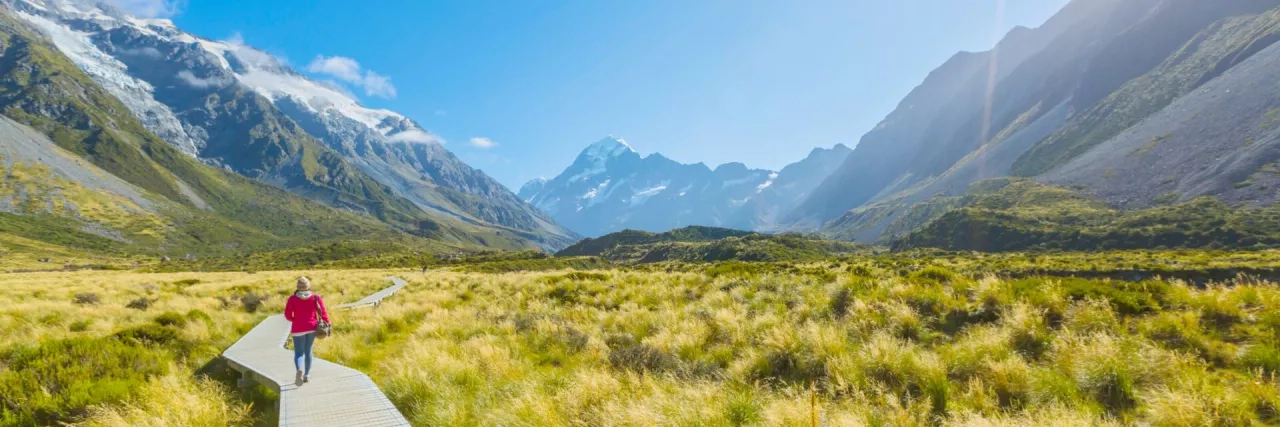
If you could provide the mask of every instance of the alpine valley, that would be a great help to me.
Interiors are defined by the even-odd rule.
[[[796,230],[818,230],[843,239],[887,244],[934,220],[941,221],[909,241],[959,249],[981,248],[1018,234],[1021,245],[1000,244],[1004,250],[1026,249],[1028,244],[1061,238],[1113,243],[1101,246],[1118,247],[1127,239],[1165,246],[1195,246],[1212,242],[1249,245],[1266,241],[1223,232],[1218,240],[1201,236],[1274,219],[1280,173],[1280,7],[1278,0],[1073,0],[1039,28],[1014,28],[990,52],[960,52],[936,70],[860,141],[848,159],[781,222]],[[1064,210],[1060,203],[1067,194],[1080,194],[1079,203],[1105,208],[1100,211]],[[1077,236],[1083,226],[1102,236],[1122,228],[1129,231],[1094,240]],[[1262,209],[1231,221],[1219,212]],[[1147,218],[1121,227],[1118,218],[1137,219],[1114,208]],[[1008,181],[984,181],[1011,176],[1027,179],[1007,188]],[[1073,231],[1062,234],[1044,232],[1046,227]],[[1059,242],[1050,246],[1092,249]],[[1202,230],[1189,224],[1219,224]]]
[[[305,77],[276,58],[236,40],[215,41],[188,34],[166,19],[137,19],[107,4],[83,0],[3,0],[0,4],[0,101],[3,167],[6,171],[0,203],[6,233],[41,241],[101,241],[104,248],[123,245],[153,253],[211,253],[249,246],[282,247],[316,240],[386,236],[431,250],[562,248],[580,237],[559,225],[482,172],[463,163],[442,145],[442,141],[411,119],[391,111],[366,108],[337,87]]]

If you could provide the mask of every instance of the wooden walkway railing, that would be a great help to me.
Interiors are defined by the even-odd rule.
[[[256,381],[271,388],[279,393],[279,426],[409,426],[406,419],[367,375],[353,369],[317,358],[313,359],[310,382],[296,385],[293,352],[284,347],[289,336],[290,324],[282,315],[274,315],[265,319],[222,354],[232,367],[241,373],[246,380]],[[375,305],[405,286],[404,280],[392,277],[393,285],[356,302],[337,306],[342,309]]]

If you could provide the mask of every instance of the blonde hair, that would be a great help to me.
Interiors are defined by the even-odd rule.
[[[303,276],[298,279],[296,283],[297,285],[297,289],[302,290],[310,290],[310,281],[307,277]]]

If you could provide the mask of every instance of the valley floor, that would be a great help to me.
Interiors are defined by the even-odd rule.
[[[1274,252],[1209,253],[1190,251],[988,255],[918,253],[800,263],[661,264],[607,269],[504,272],[462,265],[440,270],[337,270],[230,273],[45,272],[0,274],[0,426],[68,422],[95,425],[256,425],[274,421],[270,391],[240,389],[216,355],[265,316],[279,312],[296,276],[308,275],[330,306],[353,300],[385,286],[388,274],[406,278],[409,286],[375,310],[334,311],[335,336],[317,344],[318,356],[368,373],[414,425],[811,425],[815,419],[822,425],[1080,425],[1084,424],[1233,425],[1280,424],[1280,287],[1265,278],[1279,259]],[[1108,273],[1122,270],[1150,272],[1121,281]],[[1227,270],[1237,276],[1199,280]],[[1072,270],[1093,278],[1062,277]]]

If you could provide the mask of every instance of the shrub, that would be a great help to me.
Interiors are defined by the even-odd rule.
[[[568,273],[563,276],[565,279],[575,281],[601,281],[608,280],[610,276],[604,273],[581,271],[577,271]]]
[[[101,300],[100,296],[94,293],[76,293],[73,299],[73,303],[80,305],[94,305],[99,304]]]
[[[112,338],[73,338],[71,339],[45,342],[33,347],[22,347],[0,354],[0,364],[8,367],[0,372],[0,424],[29,425],[56,425],[84,415],[90,406],[123,401],[144,385],[149,378],[165,374],[168,366],[159,353]]]
[[[261,295],[250,293],[244,295],[240,298],[243,310],[249,313],[255,313],[264,303],[267,295]]]
[[[153,321],[162,326],[176,327],[180,328],[186,325],[187,319],[181,314],[174,312],[166,312],[156,317]]]
[[[186,315],[186,319],[193,321],[201,321],[207,323],[211,323],[213,320],[211,316],[207,313],[201,310],[197,309],[191,309]]]
[[[828,305],[828,309],[834,318],[842,318],[847,315],[850,307],[853,301],[852,292],[849,288],[841,288],[833,292]]]
[[[1241,357],[1241,363],[1248,368],[1261,370],[1268,375],[1280,375],[1280,350],[1273,346],[1264,344],[1255,344],[1246,349],[1244,353]]]
[[[93,323],[93,319],[84,319],[73,322],[69,327],[70,332],[83,332],[88,330]]]
[[[162,326],[155,324],[147,324],[126,329],[115,333],[114,336],[127,343],[135,345],[165,345],[179,341],[178,331],[170,327]]]
[[[825,363],[810,352],[799,350],[778,349],[770,351],[755,361],[749,374],[750,378],[757,380],[774,380],[794,384],[804,385],[816,381],[824,380],[828,374]]]
[[[129,302],[125,307],[133,309],[141,310],[145,311],[149,308],[152,302],[145,295]]]
[[[950,270],[939,266],[929,266],[910,274],[910,278],[923,281],[932,281],[943,284],[948,284],[956,280],[959,276]]]
[[[645,374],[671,372],[678,368],[679,360],[673,356],[647,344],[636,344],[611,350],[608,358],[611,366],[615,369]]]
[[[203,282],[199,279],[193,279],[187,279],[179,280],[172,283],[175,285],[181,287],[185,287],[195,285]]]

